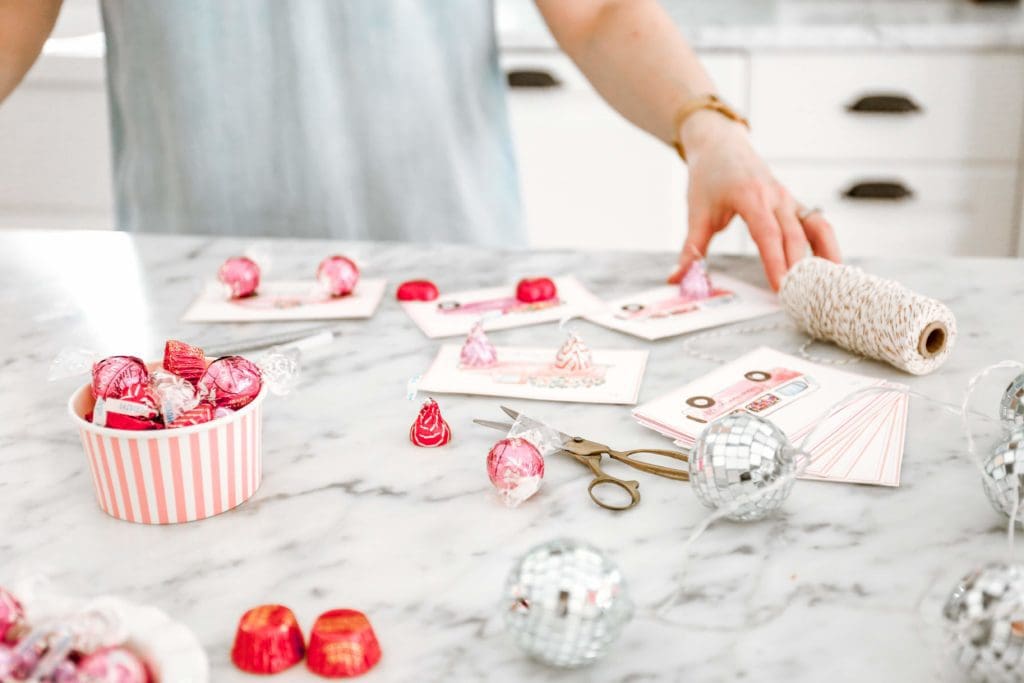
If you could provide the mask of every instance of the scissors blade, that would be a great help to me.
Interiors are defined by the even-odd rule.
[[[473,422],[478,425],[506,432],[506,433],[511,429],[512,425],[510,424],[493,421],[478,419],[474,419]]]
[[[503,412],[514,420],[517,420],[520,416],[519,412],[509,407],[505,406],[501,406],[501,409]]]

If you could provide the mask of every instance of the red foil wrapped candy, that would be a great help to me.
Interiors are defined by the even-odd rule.
[[[350,677],[363,674],[377,664],[381,656],[381,650],[369,620],[362,612],[349,609],[338,609],[326,612],[318,617],[311,632],[307,660],[307,667],[315,673],[327,677]]]
[[[529,278],[520,280],[516,289],[516,297],[518,301],[526,303],[532,303],[548,301],[557,297],[557,288],[554,282],[550,278],[544,277],[538,278]]]
[[[260,281],[260,269],[257,263],[248,257],[241,256],[227,259],[221,266],[218,272],[218,279],[229,288],[231,298],[243,298],[256,294]]]
[[[207,365],[205,354],[201,348],[176,340],[168,340],[165,345],[163,368],[169,372],[184,378],[195,385],[205,372]]]
[[[208,403],[201,403],[190,410],[186,411],[178,416],[166,426],[169,428],[177,428],[191,426],[212,421],[215,415],[215,410],[214,406]]]
[[[149,381],[149,372],[141,359],[131,356],[112,356],[99,361],[93,365],[92,374],[92,388],[93,396],[97,399],[120,398],[126,394],[131,387],[138,385],[146,385]]]
[[[428,399],[424,404],[410,430],[409,438],[414,445],[421,447],[436,447],[443,446],[450,442],[452,435],[449,425],[442,417],[437,402],[433,399]]]
[[[412,280],[401,283],[398,288],[396,294],[397,301],[432,301],[437,299],[439,295],[439,291],[436,285],[432,282],[428,280]]]
[[[251,402],[259,393],[262,387],[262,374],[258,366],[241,356],[225,356],[214,361],[209,365],[205,373],[200,379],[197,387],[199,395],[203,401],[211,403],[216,407],[225,407],[236,411]]]
[[[24,619],[24,610],[22,606],[15,596],[5,589],[0,588],[0,642],[8,641],[8,636],[13,635],[19,625],[23,623]]]
[[[249,673],[264,674],[273,674],[284,670],[296,664],[303,658],[305,649],[303,636],[293,612],[285,606],[272,604],[257,607],[246,612],[240,620],[231,654],[232,662],[240,669]]]
[[[345,296],[351,293],[355,288],[359,278],[359,267],[350,259],[341,255],[334,255],[326,258],[320,263],[317,272],[317,280],[324,289],[333,297]]]
[[[545,464],[542,455],[535,445],[526,439],[518,438],[508,438],[498,441],[487,455],[487,469],[489,478],[504,503],[509,507],[515,507],[533,495],[540,487],[545,469]]]
[[[101,398],[96,401],[93,412],[93,423],[115,429],[138,430],[159,429],[162,425],[159,420],[160,413],[157,396],[147,383],[131,385],[120,398]]]
[[[81,678],[92,683],[148,683],[152,680],[143,662],[133,653],[126,649],[116,647],[101,650],[85,657],[78,665],[78,672]]]

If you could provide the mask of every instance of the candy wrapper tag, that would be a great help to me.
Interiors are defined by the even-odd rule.
[[[508,434],[508,438],[520,438],[532,443],[545,458],[562,449],[562,439],[559,432],[553,428],[541,422],[520,414],[511,427]]]
[[[58,381],[71,377],[75,377],[90,374],[94,363],[102,359],[101,355],[92,350],[80,348],[67,348],[60,351],[51,363],[48,372],[48,381]]]
[[[290,347],[276,347],[254,360],[255,364],[260,368],[264,381],[271,392],[276,395],[283,396],[291,392],[298,383],[301,367],[301,352],[298,348]]]

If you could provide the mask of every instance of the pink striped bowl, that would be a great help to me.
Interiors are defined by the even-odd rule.
[[[229,417],[194,426],[158,431],[133,431],[99,427],[84,419],[95,403],[88,383],[74,393],[69,402],[69,411],[78,428],[89,465],[99,505],[104,512],[118,519],[145,524],[166,524],[193,521],[213,516],[238,506],[254,495],[262,480],[262,408],[266,386],[252,402]]]

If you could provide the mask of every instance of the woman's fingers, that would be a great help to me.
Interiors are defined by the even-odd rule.
[[[824,218],[820,212],[813,212],[802,220],[803,229],[812,249],[814,254],[837,263],[841,261],[841,255],[835,233],[830,223]]]
[[[805,234],[805,230],[798,217],[795,205],[790,201],[775,209],[774,213],[782,232],[787,268],[792,268],[796,263],[807,255],[808,247],[808,240]]]
[[[783,244],[783,237],[782,230],[774,213],[765,202],[758,200],[749,202],[739,208],[738,212],[747,225],[751,235],[757,246],[770,284],[773,290],[778,290],[782,279],[787,271],[787,262]]]
[[[678,284],[693,261],[698,260],[705,255],[712,236],[714,232],[709,218],[702,215],[692,215],[690,217],[687,238],[680,253],[677,267],[666,281],[670,284]]]

